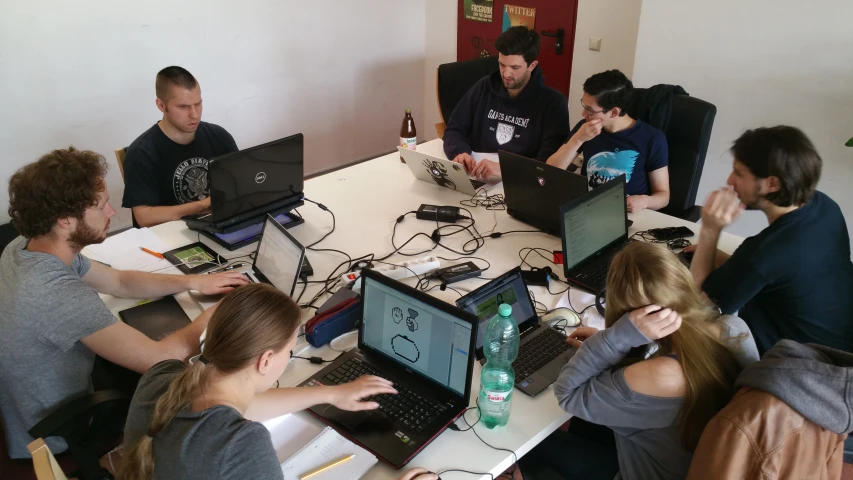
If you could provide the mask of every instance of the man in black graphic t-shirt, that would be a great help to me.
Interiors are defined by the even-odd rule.
[[[156,80],[156,103],[164,118],[142,134],[128,147],[124,164],[125,180],[125,189],[122,206],[132,209],[135,223],[140,226],[151,226],[179,219],[184,216],[202,212],[210,208],[208,180],[208,161],[212,158],[239,150],[232,137],[223,127],[201,121],[202,103],[200,88],[195,78],[186,70],[180,67],[172,66],[159,71]]]

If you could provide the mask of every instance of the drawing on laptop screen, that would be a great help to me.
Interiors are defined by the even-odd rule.
[[[482,347],[485,329],[487,324],[497,313],[500,304],[505,303],[511,306],[513,318],[518,322],[523,322],[534,315],[534,309],[525,285],[520,274],[508,277],[503,281],[484,291],[467,299],[460,307],[476,315],[479,320],[478,335],[476,345],[478,349]]]
[[[596,196],[565,213],[564,224],[567,247],[566,258],[566,265],[570,269],[622,236],[625,232],[625,198],[621,188],[610,188],[608,192]],[[598,188],[609,188],[605,186]]]
[[[259,245],[255,267],[278,289],[290,294],[295,283],[302,253],[300,246],[295,244],[283,233],[268,219]]]
[[[365,278],[363,289],[364,312],[363,343],[406,367],[416,371],[460,394],[464,394],[472,326],[462,320],[369,278]]]

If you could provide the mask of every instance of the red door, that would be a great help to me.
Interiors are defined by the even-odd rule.
[[[540,65],[548,85],[562,92],[568,97],[577,11],[577,0],[493,0],[492,7],[492,20],[488,23],[465,18],[465,0],[458,0],[457,61],[477,58],[486,54],[496,56],[497,52],[494,47],[494,42],[502,32],[506,5],[535,9],[535,19],[534,28],[542,37],[539,57]],[[488,0],[467,0],[478,7],[489,6]],[[557,33],[562,30],[562,41],[558,48]],[[477,9],[482,13],[482,8]]]

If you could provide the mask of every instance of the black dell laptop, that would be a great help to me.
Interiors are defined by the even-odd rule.
[[[391,380],[399,393],[395,395],[380,395],[369,399],[379,403],[380,409],[371,411],[348,412],[327,404],[312,407],[309,411],[343,435],[373,453],[383,461],[396,468],[401,468],[459,417],[464,413],[470,402],[477,320],[476,316],[367,268],[362,274],[361,322],[359,326],[358,347],[341,355],[332,363],[312,376],[302,386],[336,385],[351,381],[363,375],[375,375]]]
[[[612,258],[629,242],[625,186],[627,177],[623,174],[563,206],[560,211],[564,265],[564,270],[567,281],[594,293],[600,292],[605,286],[607,274]]]
[[[515,372],[515,387],[527,395],[534,396],[556,381],[562,368],[576,351],[566,343],[566,336],[546,325],[541,323],[529,294],[528,288],[522,277],[521,268],[517,267],[459,299],[456,303],[458,307],[477,315],[479,322],[476,351],[478,361],[484,362],[483,346],[484,342],[483,337],[487,323],[497,314],[498,307],[502,302],[512,306],[512,316],[518,323],[521,339],[518,356],[513,365]]]
[[[529,158],[503,151],[498,151],[499,159],[503,181],[507,213],[518,220],[556,236],[560,234],[559,210],[563,204],[586,193],[589,189],[586,177]]]
[[[276,213],[301,205],[303,193],[304,162],[303,135],[297,134],[289,137],[214,158],[209,162],[208,177],[211,202],[210,213],[182,217],[189,228],[214,233],[228,233],[245,227],[254,220],[259,224],[267,213]]]

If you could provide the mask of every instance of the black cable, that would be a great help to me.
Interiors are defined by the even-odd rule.
[[[336,218],[333,212],[324,205],[309,199],[307,197],[303,197],[303,200],[314,204],[318,206],[322,210],[326,211],[331,215],[332,219],[332,226],[331,230],[324,235],[318,240],[306,246],[306,249],[310,249],[316,245],[320,243],[328,237],[335,231],[336,227]]]
[[[477,472],[460,469],[446,469],[436,473],[440,476],[445,473],[452,472],[466,473],[468,474],[482,476],[487,475],[493,480],[495,480],[495,476],[490,473],[486,472]]]
[[[326,360],[316,356],[309,357],[305,357],[294,355],[292,355],[291,358],[298,359],[300,359],[308,361],[314,364],[332,363],[335,360]]]
[[[460,428],[454,423],[449,426],[450,429],[461,432],[465,432],[472,430],[476,437],[486,446],[494,450],[508,452],[513,456],[513,464],[515,467],[510,474],[514,473],[518,468],[517,464],[518,458],[516,454],[513,450],[494,446],[483,440],[474,428],[481,420],[482,416],[482,413],[479,407],[479,398],[476,401],[476,406],[467,408],[461,417],[467,426],[467,428]],[[478,419],[472,424],[469,423],[465,415],[472,409],[476,409],[478,413]],[[452,471],[459,471],[467,473],[473,473],[462,470],[446,470],[443,472]],[[481,475],[492,475],[487,473],[478,473]],[[497,476],[505,475],[504,473]]]
[[[664,244],[671,250],[677,250],[685,248],[693,244],[685,238],[676,238],[668,240],[659,240],[652,235],[649,230],[645,231],[639,231],[630,236],[631,238],[635,238],[645,242],[651,243]]]

